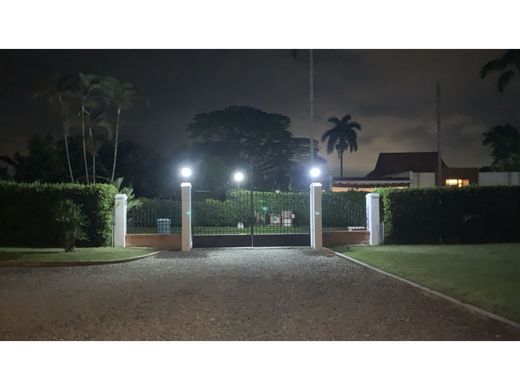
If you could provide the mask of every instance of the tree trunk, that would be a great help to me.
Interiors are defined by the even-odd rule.
[[[96,184],[96,151],[93,134],[91,128],[89,128],[89,134],[90,140],[92,147],[92,183],[95,184]]]
[[[64,133],[64,137],[66,153],[67,162],[70,176],[71,182],[74,183],[74,178],[71,165],[69,150],[68,143],[68,138],[66,133]]]
[[[119,122],[120,120],[121,109],[120,106],[117,111],[116,125],[115,134],[114,153],[113,160],[113,164],[112,171],[111,180],[112,184],[114,182],[116,165],[117,158],[118,144]]]
[[[89,184],[89,180],[88,169],[86,151],[85,130],[85,109],[83,104],[81,108],[82,112],[82,138],[83,154],[84,164],[86,179],[86,184]]]
[[[340,162],[340,176],[342,179],[343,175],[343,157],[344,151],[338,151],[338,154]]]

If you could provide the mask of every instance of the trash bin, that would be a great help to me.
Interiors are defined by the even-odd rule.
[[[157,233],[162,234],[169,234],[171,231],[171,219],[167,218],[161,218],[157,219]]]

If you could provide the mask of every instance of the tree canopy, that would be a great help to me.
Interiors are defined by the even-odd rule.
[[[224,109],[195,115],[187,130],[198,151],[209,157],[219,157],[230,167],[253,168],[253,180],[255,188],[270,189],[276,188],[287,189],[291,180],[296,174],[297,167],[302,164],[309,154],[308,139],[294,137],[289,129],[291,122],[288,116],[276,113],[269,113],[250,106],[230,106]],[[316,155],[318,146],[316,142]]]
[[[493,159],[492,168],[496,170],[508,171],[509,170],[520,170],[520,134],[519,130],[509,124],[495,126],[487,132],[483,133],[483,145],[491,147]]]

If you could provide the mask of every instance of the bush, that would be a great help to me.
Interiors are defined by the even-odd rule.
[[[86,218],[82,212],[81,207],[68,199],[63,201],[58,202],[55,208],[55,218],[58,223],[63,242],[62,242],[65,252],[70,252],[74,251],[77,240],[78,241],[86,238],[84,227],[86,226]]]
[[[86,224],[85,228],[86,238],[79,242],[79,246],[104,246],[111,245],[112,213],[116,191],[114,186],[106,184],[87,185],[73,184],[56,184],[22,183],[0,181],[0,245],[7,246],[48,247],[61,245],[62,240],[58,223],[55,218],[54,211],[58,202],[69,199],[81,207],[86,219]]]
[[[398,189],[390,189],[378,190],[382,197],[383,211],[383,218],[385,234],[384,242],[391,244],[465,243],[520,242],[520,187],[465,187],[460,188]]]

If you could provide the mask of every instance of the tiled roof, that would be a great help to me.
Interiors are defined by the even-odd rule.
[[[374,179],[403,172],[413,171],[416,172],[435,172],[437,169],[437,152],[399,152],[397,153],[380,153],[375,167],[373,171],[366,175],[365,179]],[[443,160],[442,162],[442,168],[447,167]]]

